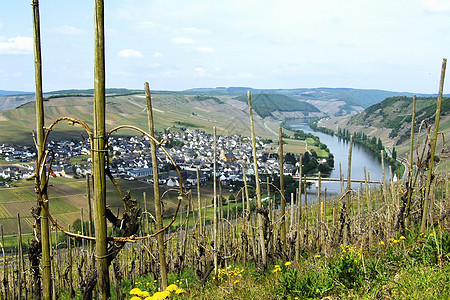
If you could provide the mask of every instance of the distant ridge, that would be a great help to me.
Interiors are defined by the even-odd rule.
[[[373,89],[336,88],[329,88],[325,87],[311,88],[278,89],[255,89],[247,87],[218,87],[214,88],[195,88],[182,91],[186,93],[199,94],[226,95],[226,94],[237,95],[245,95],[248,90],[254,93],[279,94],[291,97],[299,101],[316,100],[321,101],[330,99],[342,101],[351,106],[359,106],[363,108],[366,108],[383,100],[389,97],[398,96],[411,96],[414,94],[410,92],[396,92],[383,90]],[[416,94],[419,96],[434,96],[427,94]]]
[[[13,96],[24,95],[35,94],[32,92],[16,91],[10,91],[4,90],[0,90],[0,96]]]

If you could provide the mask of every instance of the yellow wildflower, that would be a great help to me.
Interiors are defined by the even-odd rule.
[[[142,291],[138,288],[133,288],[129,293],[129,294],[133,295],[137,295]]]
[[[177,285],[173,284],[170,285],[165,289],[170,292],[177,291],[175,290],[179,287]]]
[[[170,296],[170,294],[170,292],[166,291],[162,292],[157,292],[151,297],[154,299],[160,300],[165,299],[169,296]],[[169,295],[166,294],[164,294],[164,292],[168,292],[169,294]]]
[[[389,238],[389,241],[392,242],[395,240],[393,238]]]
[[[400,239],[401,240],[405,240],[406,238],[404,236],[400,236],[399,240]]]
[[[384,242],[382,241],[379,242],[380,245],[384,245]]]
[[[175,294],[178,294],[176,295],[181,294],[185,292],[185,290],[181,288],[178,288],[175,292]]]
[[[316,253],[315,258],[320,258],[322,256],[319,254],[317,254]]]
[[[236,284],[240,282],[240,280],[235,280],[233,284]]]
[[[400,241],[398,240],[393,240],[393,243],[398,243]]]
[[[150,297],[147,297],[143,300],[152,300],[156,299],[152,296],[148,296]]]
[[[281,269],[279,265],[275,265],[274,270],[273,268],[272,273],[275,273],[281,271]]]
[[[429,236],[432,237],[434,236],[434,233],[430,233]]]
[[[291,265],[291,262],[287,261],[286,263],[285,261],[285,266],[287,266]]]
[[[165,297],[162,299],[168,298],[166,297],[170,297],[171,292],[167,290],[165,290],[161,292],[163,297]]]
[[[133,296],[130,300],[143,300],[141,298],[137,296]]]
[[[149,292],[147,291],[142,291],[136,295],[140,296],[138,297],[144,298],[149,296]]]

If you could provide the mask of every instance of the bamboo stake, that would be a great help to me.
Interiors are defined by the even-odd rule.
[[[156,151],[156,145],[154,140],[150,139],[151,152],[152,162],[153,176],[154,194],[155,208],[156,228],[157,233],[163,228],[163,224],[161,206],[159,183],[158,169]],[[164,233],[160,232],[160,233],[156,235],[157,240],[160,269],[160,286],[161,290],[165,290],[168,284],[167,279],[167,269],[165,253],[164,237]],[[150,89],[148,82],[145,82],[144,85],[146,97],[149,130],[152,137],[155,135],[154,130],[154,123],[152,106]]]
[[[257,209],[261,209],[262,205],[261,204],[261,191],[259,179],[258,160],[256,150],[256,142],[254,126],[252,105],[251,102],[251,94],[248,90],[248,100],[250,120],[251,124],[252,146],[253,154],[253,158],[255,173],[256,194],[257,202]],[[267,257],[265,244],[264,231],[263,225],[262,214],[258,213],[258,222],[260,242],[261,253],[262,263],[263,270],[265,271],[267,267]]]
[[[38,156],[37,161],[41,161],[43,155],[44,125],[44,110],[42,90],[42,78],[40,29],[39,0],[33,0],[32,4],[33,8],[34,40],[34,54],[35,76],[35,87],[36,109],[36,128]],[[41,209],[40,225],[38,231],[40,230],[42,250],[42,272],[43,270],[42,281],[43,285],[42,294],[44,300],[49,300],[51,297],[51,280],[49,230],[48,217],[45,209]],[[43,189],[42,194],[42,199],[44,202],[39,204],[48,208],[48,197],[46,189]],[[40,178],[41,188],[46,187],[46,173],[44,168]],[[40,295],[36,293],[36,298]]]
[[[434,165],[434,157],[436,149],[437,137],[438,135],[440,118],[442,102],[445,75],[447,59],[445,57],[442,63],[440,84],[439,87],[438,100],[435,119],[435,126],[431,143],[430,151],[431,157],[429,160],[428,165],[427,179],[426,183],[425,198],[423,209],[422,221],[421,226],[421,233],[425,232],[427,224],[428,212],[428,206],[429,200],[430,190],[432,183],[432,177]]]

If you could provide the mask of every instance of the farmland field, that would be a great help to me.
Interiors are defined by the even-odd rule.
[[[50,212],[53,218],[61,225],[66,228],[76,220],[80,218],[82,207],[84,211],[84,219],[87,220],[88,206],[86,187],[86,181],[83,179],[75,179],[60,177],[55,178],[50,178],[48,190]],[[17,181],[12,188],[0,188],[0,224],[3,224],[5,234],[17,234],[17,212],[23,218],[22,227],[23,232],[31,232],[31,226],[34,221],[31,215],[31,208],[37,204],[37,197],[34,191],[34,181]],[[143,193],[146,192],[148,210],[152,213],[154,212],[153,191],[153,185],[138,180],[132,181],[117,179],[123,193],[129,190],[131,195],[144,209],[143,197]],[[115,213],[123,211],[123,204],[117,191],[111,182],[107,179],[107,204],[111,209]],[[163,199],[165,215],[171,215],[176,211],[178,192],[175,190],[166,194]],[[206,197],[210,205],[212,197],[212,187],[208,186],[202,186],[202,205]],[[182,207],[188,206],[187,198],[185,197],[182,203]],[[161,193],[164,193],[167,188],[161,187]],[[196,194],[196,189],[191,192]],[[198,201],[194,201],[195,207]]]

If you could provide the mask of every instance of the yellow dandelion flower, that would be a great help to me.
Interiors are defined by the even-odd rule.
[[[157,283],[157,280],[152,281],[155,283]]]
[[[400,241],[398,240],[393,240],[393,243],[398,243]]]
[[[177,285],[173,284],[170,285],[165,289],[170,292],[171,292],[175,291],[178,287]]]
[[[181,288],[178,288],[175,292],[175,294],[178,294],[176,295],[181,294],[185,292],[185,290]]]
[[[170,291],[166,290],[162,291],[161,293],[164,298],[162,299],[168,298],[166,297],[170,297],[171,293]]]
[[[167,297],[163,296],[162,292],[157,292],[153,294],[152,298],[155,299],[159,300],[164,299]]]
[[[424,234],[425,233],[420,233],[420,236],[423,236]]]
[[[290,263],[292,262],[288,261],[286,263],[285,261],[285,266],[288,266],[292,264]]]
[[[395,240],[393,238],[389,238],[389,241],[392,242]]]
[[[141,298],[137,296],[133,296],[130,300],[143,300]]]
[[[400,236],[399,240],[400,239],[401,240],[405,240],[406,238],[404,236]]]
[[[150,297],[147,297],[143,300],[152,300],[156,299],[152,296],[148,296]]]
[[[148,291],[142,291],[136,295],[140,296],[138,297],[144,298],[149,296],[150,295]]]
[[[150,284],[151,283],[147,282],[146,285],[149,286]]]
[[[382,241],[379,242],[380,245],[384,245],[384,242]]]
[[[322,256],[319,254],[317,254],[316,253],[315,258],[320,258]]]
[[[131,295],[137,295],[142,291],[138,288],[134,288],[128,293]]]
[[[236,284],[240,282],[240,280],[235,280],[233,284]]]
[[[424,238],[428,237],[426,236],[428,235],[423,235]]]
[[[434,236],[434,233],[430,233],[429,236],[432,237]]]

